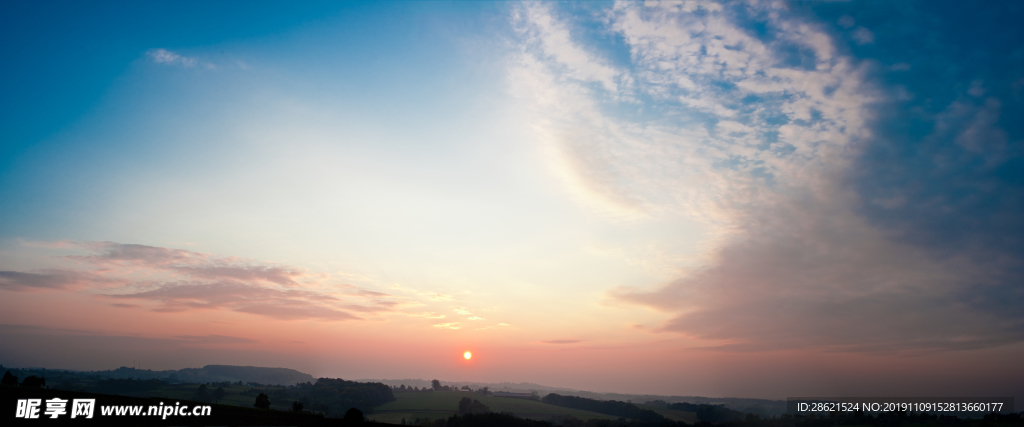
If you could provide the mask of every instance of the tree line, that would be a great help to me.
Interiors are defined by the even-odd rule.
[[[604,401],[574,396],[563,396],[555,393],[551,393],[540,399],[544,403],[564,407],[589,411],[646,422],[651,421],[658,422],[667,420],[665,417],[651,410],[641,408],[631,403],[612,400]]]

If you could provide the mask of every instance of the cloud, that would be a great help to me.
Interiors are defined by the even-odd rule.
[[[844,15],[837,20],[838,24],[844,28],[848,29],[856,25],[856,22],[854,17],[848,15]]]
[[[17,291],[25,292],[51,290],[76,290],[89,287],[108,286],[125,282],[107,278],[93,272],[78,271],[47,270],[42,272],[32,273],[9,271],[0,271],[0,290]]]
[[[244,281],[265,281],[291,287],[300,285],[294,279],[303,275],[300,271],[278,267],[256,266],[204,266],[200,267],[178,266],[172,268],[190,276],[212,279],[230,279]]]
[[[870,44],[874,42],[874,35],[871,31],[863,27],[859,27],[851,33],[851,36],[858,45],[863,45]]]
[[[90,254],[61,257],[67,260],[83,263],[97,270],[55,269],[33,272],[0,271],[0,289],[19,291],[55,290],[88,292],[101,297],[123,300],[134,300],[140,304],[114,303],[114,307],[125,308],[149,307],[159,313],[174,313],[201,310],[227,310],[284,320],[313,319],[328,321],[360,320],[362,315],[376,315],[394,312],[407,303],[403,298],[350,285],[333,286],[322,283],[323,278],[294,267],[264,263],[232,257],[223,257],[178,249],[109,242],[65,242],[60,248],[85,250]]]
[[[553,45],[586,42],[530,29],[531,25],[565,29],[572,34],[573,22],[557,21],[555,9],[533,8],[513,19],[525,39],[509,81],[534,113],[533,124],[554,166],[583,203],[646,215],[653,213],[703,221],[715,237],[705,264],[660,286],[646,289],[623,287],[609,293],[610,298],[663,312],[670,318],[655,330],[687,336],[718,350],[745,351],[803,348],[853,352],[918,352],[983,348],[1021,341],[1024,315],[1012,309],[1022,303],[1020,239],[998,237],[1021,235],[1021,184],[1011,178],[993,178],[991,172],[1019,164],[1017,151],[1001,125],[1001,103],[976,91],[933,117],[934,131],[910,152],[919,169],[902,163],[909,149],[885,142],[880,107],[913,99],[913,95],[890,100],[868,76],[870,64],[842,55],[825,27],[793,14],[775,3],[734,4],[695,13],[673,3],[618,3],[594,24],[621,37],[630,53],[630,63],[615,79],[631,82],[615,100],[587,88],[601,79],[576,73],[555,56]],[[662,112],[641,117],[611,113],[640,98],[651,99],[644,108]],[[852,32],[857,43],[873,43],[874,33],[859,27]],[[598,66],[605,63],[599,50],[577,46]],[[853,29],[855,21],[843,18],[839,24]],[[937,243],[960,236],[959,245]],[[928,181],[943,176],[947,186]],[[764,34],[746,30],[756,24]]]
[[[173,337],[190,343],[207,344],[243,344],[258,343],[258,341],[246,338],[220,335],[207,335],[203,336],[183,335],[178,335]]]
[[[167,313],[200,310],[228,309],[234,311],[259,315],[284,320],[313,319],[337,321],[342,320],[356,320],[358,317],[336,307],[341,302],[338,298],[318,292],[308,290],[272,288],[253,284],[230,281],[221,281],[212,283],[175,283],[162,285],[152,290],[132,293],[116,294],[107,294],[111,298],[155,301],[161,304],[154,311]]]
[[[187,67],[192,67],[198,64],[198,60],[196,58],[186,57],[162,48],[158,48],[147,51],[147,56],[155,63],[159,64],[176,65]]]
[[[85,256],[72,256],[68,258],[83,260],[98,265],[105,265],[129,263],[145,266],[156,267],[160,266],[201,264],[209,261],[210,257],[205,254],[184,250],[133,244],[123,244],[111,242],[86,242],[84,243],[75,243],[71,245],[90,250],[96,254]]]
[[[556,340],[549,340],[541,341],[541,343],[550,344],[572,344],[582,342],[581,340],[567,339],[558,339]]]
[[[449,329],[456,330],[461,328],[461,324],[457,322],[453,322],[451,323],[444,323],[431,325],[435,328],[442,329]]]
[[[537,42],[537,48],[546,57],[563,69],[564,75],[586,82],[598,82],[607,92],[618,93],[618,80],[622,73],[609,66],[588,53],[578,45],[572,42],[572,36],[568,28],[552,16],[550,8],[541,3],[525,3],[523,7],[515,11],[514,19],[522,23],[518,28],[520,32],[529,34],[528,40]]]

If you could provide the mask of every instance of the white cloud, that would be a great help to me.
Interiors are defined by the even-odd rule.
[[[566,76],[585,82],[599,82],[606,91],[614,93],[618,92],[618,85],[617,80],[621,73],[589,54],[577,44],[573,43],[569,29],[552,15],[549,7],[543,3],[525,3],[522,8],[518,10],[515,16],[517,21],[521,21],[517,29],[527,35],[528,40],[538,42],[538,51],[564,69]]]
[[[194,67],[199,63],[197,59],[192,57],[186,57],[162,48],[158,48],[147,51],[147,54],[154,63],[172,65],[178,65],[186,67]]]

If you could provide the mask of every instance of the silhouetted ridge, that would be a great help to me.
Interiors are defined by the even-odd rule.
[[[612,400],[604,401],[573,396],[564,396],[552,393],[545,396],[542,400],[542,402],[558,406],[584,410],[610,415],[642,421],[663,421],[667,419],[654,411],[640,408],[630,403]]]

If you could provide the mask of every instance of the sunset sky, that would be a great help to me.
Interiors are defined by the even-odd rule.
[[[592,391],[785,399],[789,396],[1024,396],[1024,30],[1023,2],[437,2],[14,2],[0,7],[0,365],[91,370],[137,365],[145,369],[177,369],[217,364],[289,367],[320,377],[530,382]]]

